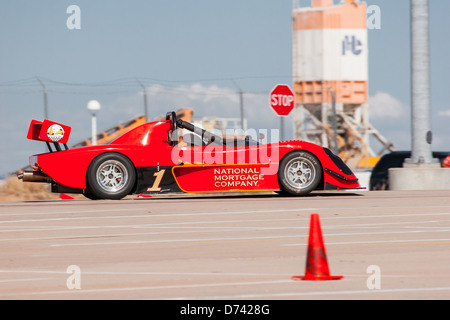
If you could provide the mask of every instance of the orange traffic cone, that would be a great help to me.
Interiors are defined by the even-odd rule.
[[[323,238],[322,234],[320,221],[319,214],[311,214],[310,225],[310,230],[309,234],[307,255],[306,266],[306,271],[304,276],[294,276],[290,279],[295,280],[308,280],[312,281],[333,280],[343,279],[343,276],[331,276],[329,270]]]
[[[60,198],[60,200],[70,200],[74,199],[74,198],[64,193],[61,193]]]
[[[137,195],[137,198],[152,198],[152,196],[151,195],[147,195],[143,193],[139,193],[141,194]]]

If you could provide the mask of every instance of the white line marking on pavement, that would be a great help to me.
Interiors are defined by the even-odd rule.
[[[268,231],[291,230],[306,230],[308,227],[258,227],[215,227],[200,227],[201,230],[191,230],[155,232],[144,232],[122,233],[91,234],[75,235],[53,236],[21,238],[8,238],[0,239],[0,241],[23,241],[46,240],[64,240],[69,239],[71,240],[87,238],[102,238],[125,237],[147,236],[152,235],[160,235],[189,234],[196,233],[194,234],[205,233],[220,233],[241,231]],[[351,233],[325,233],[324,236],[332,237],[333,236],[353,236],[358,235],[403,234],[434,233],[443,233],[450,232],[450,228],[441,227],[440,229],[432,229],[408,231],[395,231],[373,232]],[[304,237],[308,234],[294,234],[290,237]]]
[[[408,288],[394,289],[366,290],[354,290],[332,291],[301,292],[270,293],[262,293],[248,294],[234,295],[212,296],[202,296],[180,297],[172,297],[166,298],[172,300],[190,300],[197,299],[201,300],[214,299],[247,299],[270,298],[302,297],[347,295],[370,294],[399,293],[412,293],[421,292],[444,291],[450,291],[450,287],[433,287],[429,288]]]
[[[175,213],[155,214],[151,213],[138,215],[128,215],[106,216],[94,216],[72,217],[51,218],[43,219],[34,219],[8,220],[0,221],[0,224],[2,224],[32,222],[61,221],[86,220],[119,219],[144,218],[167,217],[198,216],[244,214],[263,214],[272,213],[295,212],[307,211],[312,212],[320,211],[322,209],[314,208],[298,208],[294,209],[261,210],[243,211],[235,211],[213,212],[182,213]],[[321,217],[321,220],[350,219],[384,218],[409,217],[432,216],[445,216],[450,215],[447,211],[446,213],[408,214],[379,215],[349,216]],[[309,220],[309,216],[307,217],[298,218],[298,220]],[[2,217],[6,217],[9,215],[5,215]]]
[[[194,216],[213,215],[247,214],[252,214],[275,213],[287,212],[308,211],[313,211],[318,210],[315,208],[298,208],[294,209],[287,209],[246,211],[235,211],[213,212],[187,213],[175,213],[155,214],[151,213],[138,215],[133,215],[101,216],[70,217],[39,219],[8,220],[0,221],[0,223],[14,223],[31,222],[54,221],[61,221],[84,220],[107,219],[119,219],[142,218],[167,217]],[[9,215],[5,215],[2,217],[6,217]],[[94,209],[92,212],[95,213]]]
[[[39,281],[44,281],[54,279],[52,278],[30,278],[26,279],[6,279],[0,280],[0,283],[20,282],[24,282]]]
[[[213,229],[258,230],[282,230],[295,229],[300,230],[309,228],[309,226],[288,226],[272,227],[250,226],[211,226],[210,223],[215,225],[236,223],[267,222],[299,222],[301,219],[247,219],[245,220],[223,220],[213,221],[209,220],[205,221],[157,223],[143,224],[121,225],[104,225],[82,226],[21,226],[0,226],[0,233],[30,232],[51,231],[74,230],[103,229],[117,229],[121,228],[142,229]],[[407,226],[412,224],[441,223],[450,222],[446,220],[429,220],[425,221],[414,221],[394,222],[382,223],[360,224],[328,225],[325,229],[360,228],[374,228],[383,226],[406,225],[402,228],[435,229],[450,228],[450,224],[448,227],[441,226]],[[199,226],[203,224],[208,224],[208,226]]]
[[[396,240],[392,240],[370,241],[366,241],[344,242],[327,242],[326,245],[342,245],[363,244],[375,244],[396,243],[411,243],[432,242],[449,242],[450,238],[448,239],[424,239]],[[303,244],[284,244],[281,246],[306,246],[307,244],[305,243]]]
[[[50,247],[59,247],[82,246],[105,246],[117,245],[138,244],[161,243],[174,243],[197,242],[214,242],[221,241],[225,242],[234,241],[240,241],[244,240],[249,241],[256,240],[279,239],[306,238],[307,234],[290,234],[292,235],[287,235],[252,237],[243,237],[221,238],[205,238],[183,239],[169,239],[147,240],[120,241],[96,242],[66,243],[50,244]],[[324,234],[324,237],[341,236],[370,235],[408,234],[433,233],[449,232],[449,230],[442,231],[416,231],[394,232],[361,233]],[[378,243],[401,242],[410,242],[412,241],[421,242],[429,240],[418,239],[414,240],[395,240],[371,241],[373,242],[367,241],[356,242],[328,243],[331,244],[363,244]],[[436,239],[439,241],[446,241],[450,239]]]
[[[87,213],[118,212],[130,212],[130,210],[134,212],[144,211],[148,212],[151,208],[147,207],[134,207],[126,206],[125,208],[115,209],[100,209],[78,210],[73,210],[63,211],[57,210],[54,212],[38,212],[34,211],[26,212],[14,212],[8,213],[4,212],[2,216],[6,217],[10,216],[29,215],[35,215],[72,214]],[[257,213],[259,212],[263,213],[268,212],[284,212],[307,211],[327,210],[336,209],[335,207],[315,207],[313,208],[302,208],[284,209],[270,210],[242,211],[227,211],[212,213],[213,212],[181,213],[177,212],[157,213],[155,215],[191,215],[214,214],[241,213],[253,212]],[[439,205],[441,206],[382,206],[377,208],[384,210],[389,209],[429,209],[448,208],[448,206]],[[351,206],[353,207],[336,208],[341,210],[355,210],[364,211],[364,209],[374,209],[374,206]],[[156,213],[149,212],[148,215],[153,215]]]
[[[292,283],[292,280],[274,280],[272,281],[265,281],[243,282],[219,283],[197,284],[178,285],[155,286],[134,287],[114,288],[91,289],[69,290],[65,290],[34,292],[10,293],[0,294],[0,297],[13,296],[42,295],[63,294],[71,293],[72,294],[81,294],[93,293],[130,291],[149,290],[174,289],[195,288],[216,287],[237,286],[260,285],[290,283]]]
[[[325,296],[369,294],[402,293],[432,292],[441,291],[450,291],[450,287],[430,287],[428,288],[407,288],[368,290],[350,290],[330,291],[296,292],[266,293],[258,293],[231,295],[213,296],[197,296],[175,297],[166,297],[166,299],[177,300],[187,300],[198,299],[202,300],[213,299],[254,299],[267,297],[268,298]],[[25,292],[17,293],[10,293],[0,294],[1,297],[16,296],[35,296],[44,295],[42,296],[65,294],[73,294],[82,295],[92,293],[105,293],[129,291],[148,291],[153,290],[176,289],[177,291],[181,289],[192,288],[220,287],[235,286],[262,285],[282,284],[295,283],[291,280],[275,280],[271,281],[234,282],[230,283],[218,283],[177,285],[155,286],[134,287],[114,288],[85,289],[75,290],[65,290]]]
[[[123,271],[125,272],[117,271],[87,271],[83,270],[83,275],[97,275],[102,276],[116,275],[121,276],[138,275],[161,276],[212,276],[216,277],[225,276],[252,276],[256,277],[267,276],[291,276],[291,274],[273,273],[257,273],[235,272],[168,272],[137,271]],[[66,270],[0,270],[0,274],[53,274],[51,275],[67,274]],[[53,279],[51,278],[41,278],[44,279]]]

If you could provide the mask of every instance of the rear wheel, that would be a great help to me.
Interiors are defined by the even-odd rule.
[[[278,173],[278,178],[281,191],[291,195],[299,196],[306,195],[313,191],[318,187],[323,175],[321,165],[318,159],[313,155],[307,152],[301,151],[297,151],[289,154],[282,159]]]
[[[112,153],[107,153],[99,156],[93,161],[89,167],[87,174],[88,191],[84,195],[91,199],[111,199],[116,200],[121,199],[127,195],[130,194],[134,186],[136,178],[136,174],[134,166],[128,158],[120,154]]]

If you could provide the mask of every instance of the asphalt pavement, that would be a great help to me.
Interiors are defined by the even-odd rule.
[[[239,196],[233,194],[132,198],[116,201],[73,200],[0,202],[0,299],[109,299],[268,300],[329,299],[450,299],[450,191],[354,192],[318,193],[303,198],[285,197],[270,193]],[[319,214],[331,274],[345,276],[341,281],[292,281],[291,277],[305,274],[305,268],[310,217],[313,212]]]

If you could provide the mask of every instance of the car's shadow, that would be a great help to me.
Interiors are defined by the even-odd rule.
[[[62,204],[78,202],[89,202],[91,204],[100,204],[109,201],[118,203],[132,201],[141,201],[176,200],[201,199],[282,199],[302,199],[321,198],[363,196],[363,193],[344,191],[338,191],[334,192],[326,191],[317,191],[304,196],[294,196],[280,192],[242,193],[219,193],[190,194],[186,193],[174,194],[155,195],[144,197],[138,197],[137,195],[129,196],[120,200],[99,200],[79,199],[62,200],[62,199],[30,200],[17,201],[19,202],[28,203],[57,203]]]
[[[293,196],[288,194],[272,192],[274,193],[236,193],[228,194],[230,193],[212,194],[197,194],[193,195],[189,194],[180,194],[155,196],[150,198],[129,198],[129,200],[157,200],[180,199],[261,199],[265,198],[282,199],[298,199],[319,198],[340,197],[363,196],[363,194],[355,192],[325,192],[313,192],[307,195],[303,196]]]

